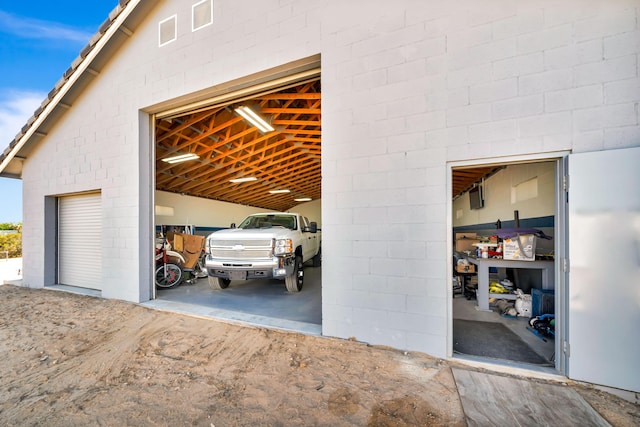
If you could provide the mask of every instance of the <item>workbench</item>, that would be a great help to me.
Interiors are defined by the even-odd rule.
[[[516,300],[517,294],[495,294],[489,293],[489,267],[520,269],[536,269],[541,270],[542,276],[542,289],[554,289],[554,260],[548,260],[523,261],[515,260],[507,260],[496,258],[477,258],[469,256],[465,258],[471,263],[477,266],[478,281],[477,302],[478,304],[477,309],[481,311],[490,311],[489,306],[489,299],[491,298]]]

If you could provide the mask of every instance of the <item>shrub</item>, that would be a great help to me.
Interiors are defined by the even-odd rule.
[[[8,257],[13,258],[18,257],[22,257],[22,223],[0,223],[0,230],[16,230],[18,233],[6,234],[0,233],[0,258],[6,257],[8,252]]]
[[[0,257],[4,258],[8,254],[8,258],[22,257],[22,233],[14,233],[12,234],[0,235]]]

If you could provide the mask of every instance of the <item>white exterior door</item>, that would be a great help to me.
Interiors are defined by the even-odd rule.
[[[102,290],[102,241],[102,224],[101,193],[96,193],[70,196],[59,197],[58,214],[58,283],[66,285]]]
[[[634,148],[569,155],[569,278],[568,291],[569,321],[567,338],[569,345],[568,376],[573,379],[639,392],[640,388],[640,331],[640,147]]]

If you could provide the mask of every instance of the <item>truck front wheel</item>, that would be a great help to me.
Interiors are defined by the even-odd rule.
[[[302,289],[303,285],[304,274],[302,262],[302,256],[296,255],[294,262],[294,269],[291,275],[285,277],[285,284],[288,292],[293,293],[298,292]]]
[[[208,276],[208,282],[211,289],[215,290],[219,290],[226,289],[229,285],[231,280],[218,277],[216,277]]]

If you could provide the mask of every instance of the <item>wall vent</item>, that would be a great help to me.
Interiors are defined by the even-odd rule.
[[[159,47],[163,46],[177,39],[177,15],[173,15],[159,23]]]
[[[192,31],[196,31],[213,23],[213,0],[202,0],[192,6]]]

